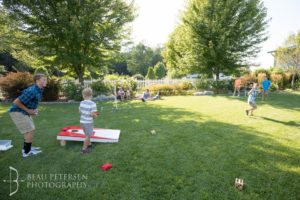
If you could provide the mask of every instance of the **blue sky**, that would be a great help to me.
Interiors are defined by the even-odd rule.
[[[153,47],[163,44],[168,40],[168,36],[174,29],[179,21],[180,13],[184,8],[185,0],[134,0],[138,9],[138,16],[132,24],[133,29],[132,34],[132,38],[135,43],[142,42]],[[264,3],[268,10],[268,18],[271,18],[268,29],[269,39],[262,44],[262,49],[256,60],[254,62],[263,67],[270,67],[273,63],[273,59],[271,55],[267,53],[267,52],[275,49],[281,45],[288,36],[290,34],[300,31],[300,0],[264,0]]]

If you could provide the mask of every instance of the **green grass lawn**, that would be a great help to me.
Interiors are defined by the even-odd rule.
[[[161,100],[144,103],[138,101],[126,102],[119,104],[119,110],[112,111],[112,103],[98,103],[99,112],[102,106],[101,116],[95,120],[95,127],[114,129],[121,129],[120,143],[112,144],[97,144],[93,152],[88,155],[80,155],[81,142],[68,142],[66,147],[61,147],[55,137],[61,128],[68,125],[79,125],[78,104],[60,105],[40,105],[40,115],[34,119],[37,129],[33,145],[42,147],[43,153],[33,157],[21,158],[21,148],[23,144],[22,136],[15,127],[6,111],[10,105],[6,104],[0,104],[0,139],[12,139],[14,148],[5,152],[0,152],[0,199],[117,199],[147,199],[151,200],[166,199],[190,200],[203,199],[285,199],[300,199],[300,94],[294,93],[271,94],[270,100],[263,102],[258,100],[258,109],[253,117],[246,117],[244,111],[247,107],[245,98],[236,98],[225,96],[191,96],[165,97]],[[73,174],[87,175],[86,188],[28,188],[28,177],[32,174],[50,176],[50,174]],[[13,196],[9,198],[9,184],[1,181],[9,178],[9,166],[16,168],[19,173],[19,178],[26,181],[19,183],[19,191]],[[243,179],[247,185],[244,190],[239,191],[233,187],[236,176]],[[110,171],[103,171],[98,166],[110,161],[114,166]],[[150,130],[156,130],[156,135],[151,135]],[[69,178],[66,182],[73,182]]]

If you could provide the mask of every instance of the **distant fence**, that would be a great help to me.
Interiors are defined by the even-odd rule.
[[[161,84],[169,84],[173,85],[178,84],[185,82],[188,82],[194,84],[199,79],[159,79],[157,80],[136,80],[138,89],[148,87],[152,85]],[[94,82],[100,81],[95,79],[96,80],[84,80],[84,88],[91,87],[91,84]],[[107,83],[111,83],[113,84],[117,81],[104,81]],[[67,84],[67,80],[65,80],[60,83],[64,84]],[[77,80],[75,81],[78,83],[79,83]]]
[[[148,87],[152,85],[161,84],[169,84],[173,85],[178,84],[185,82],[189,82],[193,84],[194,83],[198,80],[196,79],[161,79],[157,80],[137,80],[137,88],[143,88]]]
[[[139,89],[151,86],[151,85],[162,84],[169,84],[173,85],[178,84],[185,82],[189,82],[190,83],[195,84],[198,79],[161,79],[157,80],[136,80],[137,84],[137,88]],[[84,88],[87,88],[92,86],[90,85],[94,82],[100,81],[96,79],[94,80],[85,80],[84,83]],[[68,80],[65,80],[61,81],[62,86],[63,85],[67,84]],[[111,83],[113,84],[117,81],[104,81],[107,83]],[[2,96],[1,88],[0,91],[0,98],[4,96]],[[77,79],[75,82],[79,83]]]

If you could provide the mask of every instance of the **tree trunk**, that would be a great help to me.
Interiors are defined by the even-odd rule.
[[[84,75],[83,71],[80,66],[78,66],[76,72],[76,74],[78,78],[79,82],[81,85],[82,86],[84,86]]]
[[[291,88],[294,89],[295,75],[297,74],[293,73],[292,78],[291,84]]]
[[[82,85],[80,86],[84,86],[84,82],[83,73],[79,73],[78,75],[79,83]]]
[[[219,76],[220,74],[219,70],[217,70],[215,76],[216,74],[216,80],[219,80]]]

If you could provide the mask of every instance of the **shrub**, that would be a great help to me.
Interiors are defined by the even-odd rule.
[[[34,83],[32,75],[26,72],[10,72],[5,76],[0,78],[0,86],[3,93],[3,95],[5,98],[14,99],[18,97],[21,94],[22,90],[26,89],[26,88]]]
[[[189,82],[183,82],[178,85],[181,91],[182,90],[189,90],[193,88],[193,85]]]
[[[261,74],[265,74],[269,79],[271,74],[270,70],[262,68],[258,68],[260,69],[256,69],[254,72],[254,73],[256,77],[261,73]]]
[[[217,81],[212,81],[211,84],[213,91],[217,94],[224,93],[228,93],[229,90],[233,90],[233,85],[231,81],[221,80],[215,80]]]
[[[135,91],[137,88],[137,82],[135,79],[128,76],[119,76],[115,74],[111,74],[113,75],[109,75],[105,76],[104,80],[105,84],[109,91],[111,91],[113,94],[115,85],[116,83],[117,91],[119,88],[123,88],[126,92],[126,90]]]
[[[273,83],[272,85],[271,83],[270,90],[270,91],[274,92],[272,91],[277,91],[279,88],[277,84],[275,83]]]
[[[146,78],[141,74],[135,74],[133,77],[134,79],[139,80],[143,80]]]
[[[258,83],[261,84],[262,81],[266,78],[267,78],[267,74],[263,73],[258,73],[257,78]]]
[[[271,74],[271,80],[273,84],[277,85],[278,88],[276,89],[283,89],[283,81],[284,83],[283,75],[281,74]]]
[[[295,89],[299,90],[300,88],[300,81],[298,81],[294,83],[294,89]]]
[[[245,75],[241,77],[241,85],[245,87],[248,87],[251,83],[256,82],[258,81],[256,76],[255,73],[251,73],[249,74],[245,74]]]
[[[155,84],[157,85],[152,85],[146,88],[148,89],[153,93],[151,94],[155,95],[159,89],[161,95],[174,95],[175,93],[176,87],[175,85],[167,84]],[[146,89],[145,87],[144,89]]]
[[[196,89],[201,90],[212,90],[216,93],[218,94],[221,93],[227,93],[229,90],[233,90],[233,83],[232,81],[224,80],[213,80],[203,79],[199,79],[196,83]]]
[[[103,81],[99,80],[100,81],[93,82],[91,85],[92,91],[93,89],[93,94],[95,95],[106,94],[108,93],[110,89]]]
[[[55,101],[59,99],[59,94],[61,87],[60,88],[60,83],[59,79],[53,78],[49,78],[47,82],[47,86],[44,88],[43,95],[43,101]]]
[[[172,95],[190,95],[193,93],[188,90],[192,87],[192,84],[187,82],[182,82],[184,83],[176,84],[158,84],[152,85],[148,87],[144,88],[145,89],[143,90],[148,89],[151,91],[152,95],[156,95],[158,90],[159,92],[160,90],[160,94],[163,95],[167,96]]]
[[[211,81],[207,79],[201,79],[197,80],[195,85],[196,89],[201,90],[208,90],[212,88],[211,85]]]
[[[79,83],[75,83],[74,81],[69,80],[67,81],[62,86],[62,91],[65,97],[70,100],[81,101],[82,99],[82,92],[83,88]]]

